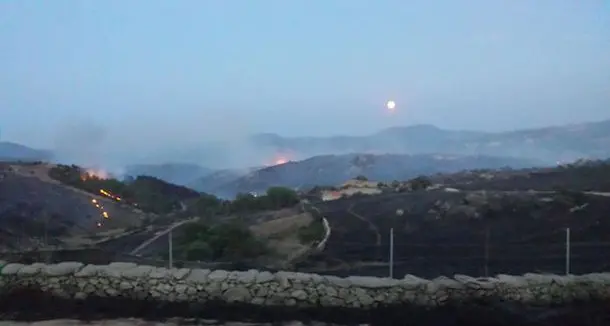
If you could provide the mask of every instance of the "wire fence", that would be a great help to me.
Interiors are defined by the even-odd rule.
[[[335,261],[335,265],[342,265],[334,270],[327,264],[322,267],[334,275],[356,275],[403,277],[406,273],[426,277],[436,277],[442,275],[467,274],[473,276],[490,276],[500,274],[522,274],[531,272],[561,274],[579,274],[610,271],[610,241],[571,241],[570,229],[568,228],[553,238],[537,242],[495,242],[490,239],[483,241],[474,238],[472,242],[457,243],[444,241],[410,242],[401,239],[395,240],[391,234],[383,243],[336,241],[330,242],[325,252],[318,257],[319,262]],[[314,268],[308,271],[319,271]]]

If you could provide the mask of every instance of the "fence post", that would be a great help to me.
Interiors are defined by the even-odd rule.
[[[570,257],[571,253],[570,242],[570,227],[566,228],[565,249],[566,250],[565,257],[565,271],[566,275],[570,275]]]
[[[392,278],[393,278],[393,274],[394,254],[394,232],[392,227],[390,230],[390,237],[389,256],[389,277]]]
[[[484,273],[485,277],[489,277],[489,249],[490,231],[489,226],[487,226],[485,232],[484,252],[484,257],[485,261],[484,266]]]
[[[170,269],[173,268],[173,240],[172,231],[171,228],[168,234],[168,238],[169,256],[169,267]]]

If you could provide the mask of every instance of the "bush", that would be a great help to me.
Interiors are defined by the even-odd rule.
[[[215,261],[226,261],[250,259],[256,258],[267,253],[268,249],[265,242],[255,237],[246,226],[238,222],[231,222],[211,226],[201,223],[197,223],[189,224],[184,226],[184,235],[177,240],[174,246],[174,256],[186,260]]]
[[[306,226],[301,227],[298,232],[298,236],[301,243],[308,244],[313,242],[320,241],[325,237],[325,231],[322,219],[318,219]]]
[[[424,190],[430,186],[432,185],[432,183],[428,178],[421,176],[419,176],[409,181],[412,190]]]
[[[297,193],[291,189],[282,187],[270,187],[266,194],[261,196],[255,196],[251,194],[238,194],[235,200],[228,205],[230,213],[248,212],[266,210],[274,210],[291,207],[295,205],[300,201]]]

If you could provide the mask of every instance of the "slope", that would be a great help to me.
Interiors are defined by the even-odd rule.
[[[60,245],[71,238],[108,234],[115,232],[121,232],[129,228],[140,225],[145,216],[141,211],[128,205],[121,204],[100,194],[88,193],[82,190],[67,186],[49,177],[48,172],[54,166],[47,164],[19,164],[1,163],[0,168],[0,229],[3,234],[1,246],[16,249],[23,249],[34,246],[40,246],[45,242],[49,245]],[[109,218],[103,218],[101,209],[95,206],[93,200],[103,207]]]
[[[471,155],[506,156],[540,160],[553,164],[558,161],[571,161],[581,158],[602,158],[610,156],[610,149],[607,145],[610,141],[610,120],[603,121],[505,132],[483,132],[441,129],[430,125],[419,125],[390,128],[368,136],[302,137],[284,137],[273,134],[263,134],[252,137],[249,142],[256,148],[279,153],[296,153],[296,158],[300,158],[330,154],[363,153],[425,154],[436,153]]]
[[[297,162],[290,162],[261,169],[249,173],[212,188],[208,186],[207,190],[210,192],[233,196],[238,193],[261,192],[272,186],[281,186],[299,189],[320,186],[337,185],[357,176],[363,175],[372,180],[383,182],[408,179],[419,175],[443,172],[454,172],[467,169],[488,168],[499,168],[507,166],[518,168],[533,166],[538,162],[529,160],[500,157],[441,155],[405,155],[389,154],[383,155],[361,154],[347,154],[345,155],[335,155],[319,156]],[[203,188],[203,183],[199,186]]]
[[[598,272],[609,268],[610,220],[606,217],[610,208],[610,193],[598,192],[589,193],[572,190],[552,191],[548,185],[564,178],[569,181],[579,168],[573,167],[553,174],[554,179],[536,178],[536,172],[520,172],[533,176],[527,190],[485,190],[487,184],[463,183],[469,186],[467,190],[441,189],[346,198],[314,204],[329,221],[332,231],[324,253],[300,266],[300,270],[347,275],[352,274],[386,276],[389,268],[390,230],[394,231],[394,275],[412,274],[428,277],[453,274],[490,275],[499,273],[518,274],[536,271],[559,273],[565,272],[566,256],[566,228],[570,228],[571,254],[571,272],[576,273]],[[518,175],[516,181],[509,177],[497,180],[496,189],[509,189],[508,185],[519,185],[523,177]],[[598,172],[597,177],[601,179],[605,176]]]

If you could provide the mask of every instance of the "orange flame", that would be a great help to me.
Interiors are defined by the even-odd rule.
[[[83,173],[81,174],[81,178],[83,181],[89,179],[106,179],[108,178],[108,174],[107,172],[103,170],[88,169]]]

